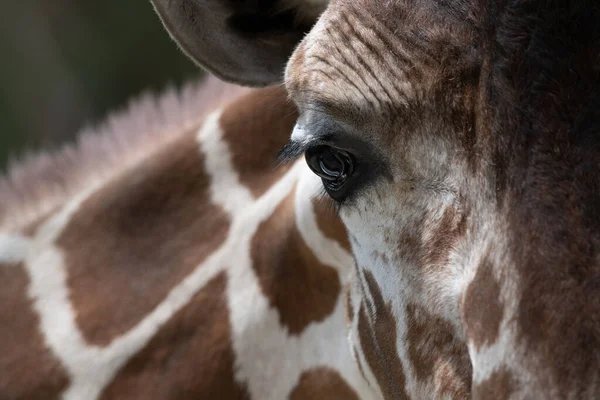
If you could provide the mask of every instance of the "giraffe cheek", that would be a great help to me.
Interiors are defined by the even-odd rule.
[[[369,302],[363,301],[357,312],[357,337],[365,360],[373,374],[382,393],[385,398],[408,398],[405,387],[406,381],[404,369],[398,353],[396,319],[389,304],[384,300],[379,285],[370,271],[363,271],[364,282],[363,292],[367,292],[370,298]]]

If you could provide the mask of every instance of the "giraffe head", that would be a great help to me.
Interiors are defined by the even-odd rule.
[[[600,391],[600,172],[600,140],[595,131],[600,120],[599,32],[600,10],[594,2],[572,4],[537,1],[413,1],[333,0],[299,43],[300,32],[314,21],[276,25],[278,29],[247,33],[231,36],[238,11],[220,1],[172,1],[168,7],[155,0],[166,26],[194,58],[226,79],[252,84],[276,83],[288,58],[284,81],[301,114],[283,155],[305,154],[310,168],[323,179],[323,189],[337,207],[349,233],[357,270],[351,302],[350,344],[365,376],[384,398],[443,396],[486,398],[591,398]],[[240,15],[279,15],[271,4],[248,5]],[[204,18],[218,20],[221,28],[206,34],[195,29]],[[200,11],[199,2],[228,9],[223,18]],[[206,61],[212,45],[218,49],[210,62]],[[307,4],[297,3],[296,12]]]

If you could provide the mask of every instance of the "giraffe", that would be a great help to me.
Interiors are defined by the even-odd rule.
[[[56,154],[38,155],[15,167],[0,182],[0,322],[0,399],[293,399],[371,399],[375,390],[364,380],[347,344],[346,292],[354,268],[346,231],[327,198],[321,195],[319,181],[302,160],[278,166],[277,152],[287,141],[298,114],[283,88],[247,89],[210,78],[198,85],[187,85],[181,92],[171,91],[157,99],[147,97],[133,104],[127,112],[110,117],[110,123]]]
[[[253,86],[284,84],[300,115],[281,157],[293,159],[303,153],[311,170],[322,179],[323,189],[335,204],[348,233],[356,266],[349,298],[349,343],[362,374],[380,398],[391,399],[469,396],[476,399],[575,399],[600,398],[600,141],[598,133],[600,98],[600,6],[595,1],[507,0],[470,1],[466,0],[331,0],[323,12],[309,23],[310,30],[294,42],[303,26],[266,19],[250,34],[242,29],[260,16],[277,15],[278,2],[230,3],[217,0],[152,0],[167,30],[188,56],[228,81]],[[209,17],[204,10],[218,9],[208,35],[195,23]]]

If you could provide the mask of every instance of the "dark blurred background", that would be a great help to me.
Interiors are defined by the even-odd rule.
[[[0,172],[4,170],[9,156],[18,156],[26,149],[52,148],[74,136],[81,127],[99,122],[107,113],[125,106],[129,99],[145,90],[159,91],[170,83],[177,85],[201,74],[200,70],[180,52],[161,25],[148,0],[26,0],[22,1],[0,0]]]

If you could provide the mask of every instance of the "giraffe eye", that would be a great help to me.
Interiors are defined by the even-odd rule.
[[[313,172],[321,178],[324,186],[329,195],[335,200],[342,201],[346,194],[346,190],[348,180],[353,174],[355,167],[355,160],[353,156],[347,152],[327,145],[320,145],[308,149],[305,154],[307,163]]]

